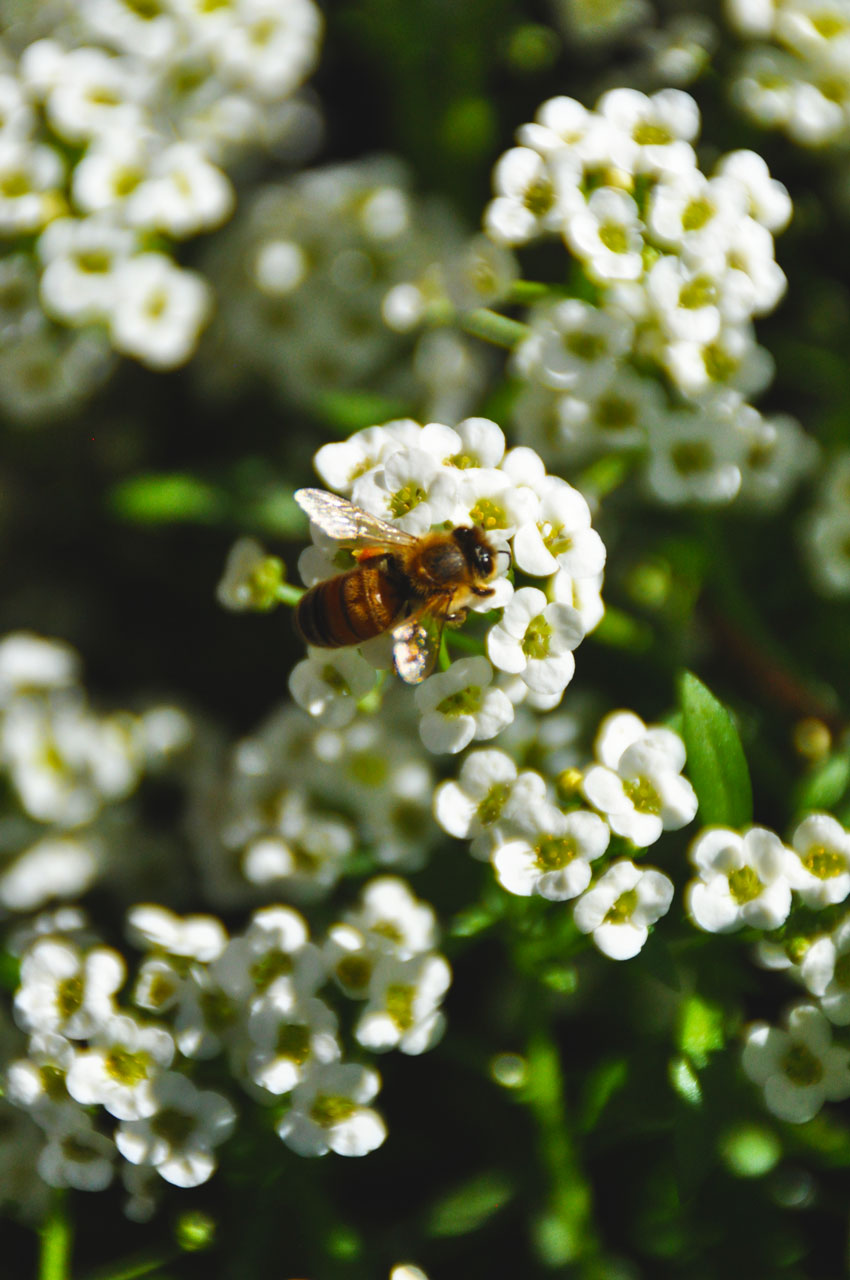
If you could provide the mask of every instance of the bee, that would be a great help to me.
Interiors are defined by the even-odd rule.
[[[293,497],[313,523],[331,537],[350,546],[358,562],[352,569],[312,586],[301,598],[295,610],[295,627],[307,644],[330,649],[358,644],[391,631],[394,667],[404,682],[417,685],[433,670],[444,626],[462,624],[474,599],[486,599],[495,593],[489,584],[497,572],[497,551],[478,526],[459,526],[447,532],[434,531],[418,537],[401,530],[335,494],[315,489],[300,489]]]

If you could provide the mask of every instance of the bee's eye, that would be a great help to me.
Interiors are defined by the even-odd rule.
[[[475,558],[478,571],[483,574],[488,575],[492,572],[493,566],[493,559],[492,554],[487,548],[479,546],[476,550]]]

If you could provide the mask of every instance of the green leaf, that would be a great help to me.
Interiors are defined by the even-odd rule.
[[[680,1008],[677,1035],[678,1046],[690,1061],[698,1068],[705,1068],[711,1054],[721,1049],[725,1041],[722,1010],[718,1006],[709,1002],[694,994],[686,999]]]
[[[752,821],[752,793],[748,767],[736,726],[729,712],[694,674],[685,671],[679,679],[679,700],[683,717],[683,735],[687,752],[687,772],[694,786],[699,802],[699,815],[703,824],[716,824],[739,828]]]
[[[795,796],[795,808],[799,810],[831,810],[844,796],[850,783],[850,753],[845,752],[831,757],[815,767],[798,785]]]
[[[504,1207],[514,1195],[515,1189],[510,1180],[503,1174],[494,1171],[479,1175],[450,1192],[436,1203],[429,1216],[428,1229],[432,1236],[453,1237],[467,1234],[480,1228],[490,1218]]]
[[[151,474],[135,476],[114,486],[108,495],[108,503],[113,512],[126,521],[142,524],[197,523],[218,523],[226,514],[228,503],[226,495],[220,490],[193,476],[183,473]]]
[[[591,634],[592,640],[608,647],[636,652],[645,652],[653,646],[653,630],[648,623],[614,607],[608,606],[601,621]]]
[[[402,402],[370,391],[354,390],[338,391],[328,390],[315,397],[311,405],[312,412],[340,435],[346,435],[363,428],[405,416],[409,407]]]

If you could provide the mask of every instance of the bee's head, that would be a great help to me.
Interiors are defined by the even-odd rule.
[[[476,526],[460,526],[453,531],[454,539],[460,547],[469,568],[476,578],[487,580],[496,573],[496,553],[480,528]]]

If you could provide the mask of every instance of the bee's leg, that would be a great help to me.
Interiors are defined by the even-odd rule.
[[[463,607],[445,616],[445,624],[451,627],[458,627],[462,625],[468,616],[469,611],[469,607]]]
[[[471,593],[482,598],[488,598],[494,594],[495,594],[495,589],[491,587],[473,585],[470,589]]]

